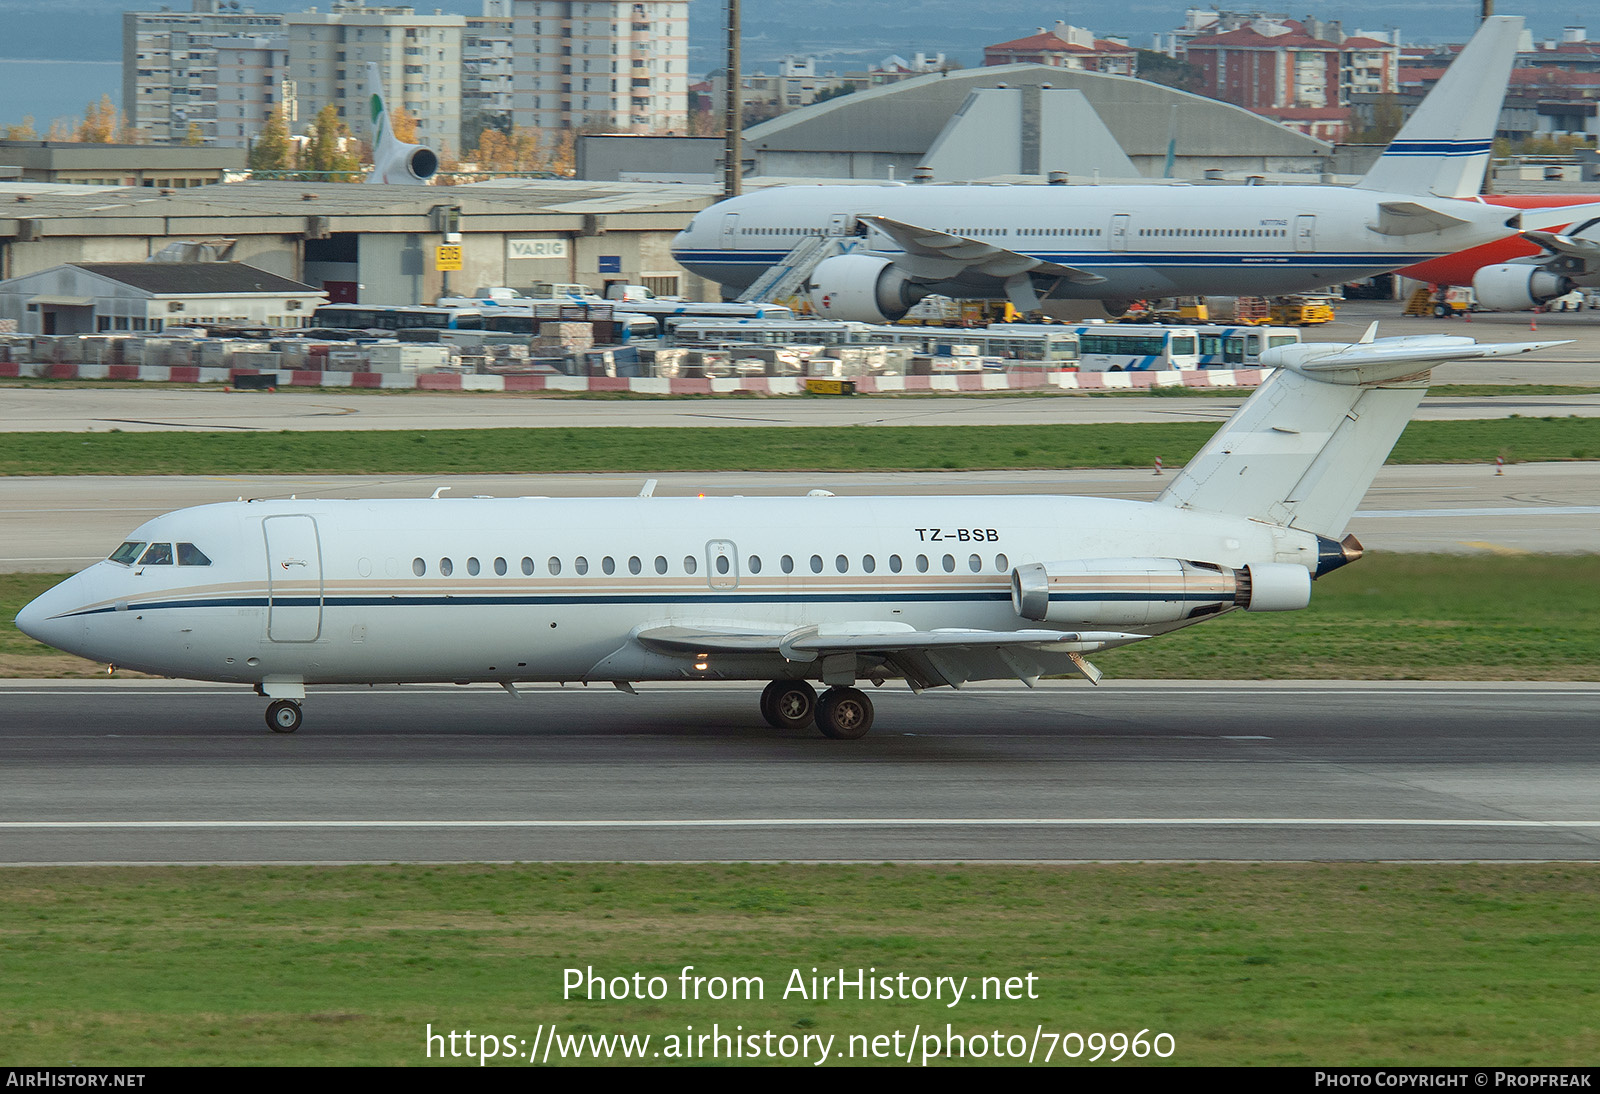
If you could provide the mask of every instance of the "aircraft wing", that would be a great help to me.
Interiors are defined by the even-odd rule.
[[[1551,253],[1589,263],[1600,261],[1600,242],[1573,234],[1557,233],[1541,231],[1524,231],[1523,236]]]
[[[985,241],[910,224],[879,215],[862,215],[857,218],[873,226],[895,241],[905,252],[905,258],[896,258],[896,263],[915,276],[931,280],[947,280],[968,271],[985,274],[1004,280],[1023,274],[1035,274],[1064,279],[1081,285],[1105,282],[1105,277],[1078,268],[1051,262],[1016,252]]]
[[[1045,673],[1078,672],[1098,680],[1098,672],[1081,660],[1081,653],[1140,640],[1147,636],[1127,632],[1030,630],[1000,631],[958,628],[919,631],[905,624],[869,622],[802,627],[780,632],[713,627],[704,628],[669,626],[646,629],[634,635],[642,645],[660,652],[692,656],[725,655],[775,655],[791,661],[810,662],[832,654],[877,655],[917,689],[944,685],[958,687],[969,680],[1014,676],[1031,686]]]

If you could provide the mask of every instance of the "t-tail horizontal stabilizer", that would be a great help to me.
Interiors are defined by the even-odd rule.
[[[1276,370],[1186,466],[1157,501],[1173,506],[1242,516],[1303,530],[1336,541],[1425,394],[1430,367],[1446,361],[1515,355],[1565,343],[1561,341],[1482,345],[1467,337],[1430,335],[1376,339],[1371,328],[1359,343],[1308,343],[1264,350],[1261,363]]]

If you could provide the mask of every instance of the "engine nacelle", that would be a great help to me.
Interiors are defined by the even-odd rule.
[[[392,155],[376,167],[389,183],[414,181],[425,182],[437,172],[439,164],[438,156],[430,149],[421,145],[397,144]]]
[[[809,298],[816,315],[827,319],[881,324],[897,321],[929,292],[927,288],[911,283],[904,272],[887,259],[862,254],[845,254],[831,257],[818,264],[811,276],[808,285]]]
[[[1529,309],[1571,292],[1575,286],[1570,279],[1534,265],[1513,263],[1483,267],[1474,275],[1472,287],[1478,304],[1485,309],[1500,311],[1516,311]]]
[[[1018,614],[1027,619],[1057,623],[1129,626],[1176,622],[1212,614],[1235,607],[1253,611],[1296,610],[1308,606],[1312,579],[1307,568],[1294,564],[1251,564],[1239,570],[1224,566],[1166,558],[1122,558],[1021,564],[1012,571],[1012,600]]]

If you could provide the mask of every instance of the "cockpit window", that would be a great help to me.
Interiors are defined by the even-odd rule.
[[[161,565],[169,565],[173,564],[172,544],[168,543],[152,543],[138,562],[140,566]]]
[[[109,556],[110,560],[131,566],[145,545],[144,541],[129,541],[124,543]]]
[[[192,543],[177,543],[177,561],[180,566],[211,566],[211,560]]]

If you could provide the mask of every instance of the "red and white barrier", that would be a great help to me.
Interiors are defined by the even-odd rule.
[[[804,392],[804,377],[635,378],[542,375],[473,375],[453,373],[388,373],[279,370],[282,387],[347,387],[446,391],[616,393],[663,395],[714,395],[740,393],[795,396]],[[1134,372],[1034,372],[855,377],[856,391],[866,394],[892,394],[912,392],[975,393],[1048,389],[1091,391],[1142,390],[1153,387],[1244,388],[1258,386],[1266,370],[1215,370]],[[240,375],[260,375],[257,370],[196,367],[0,362],[0,377],[231,384]]]

